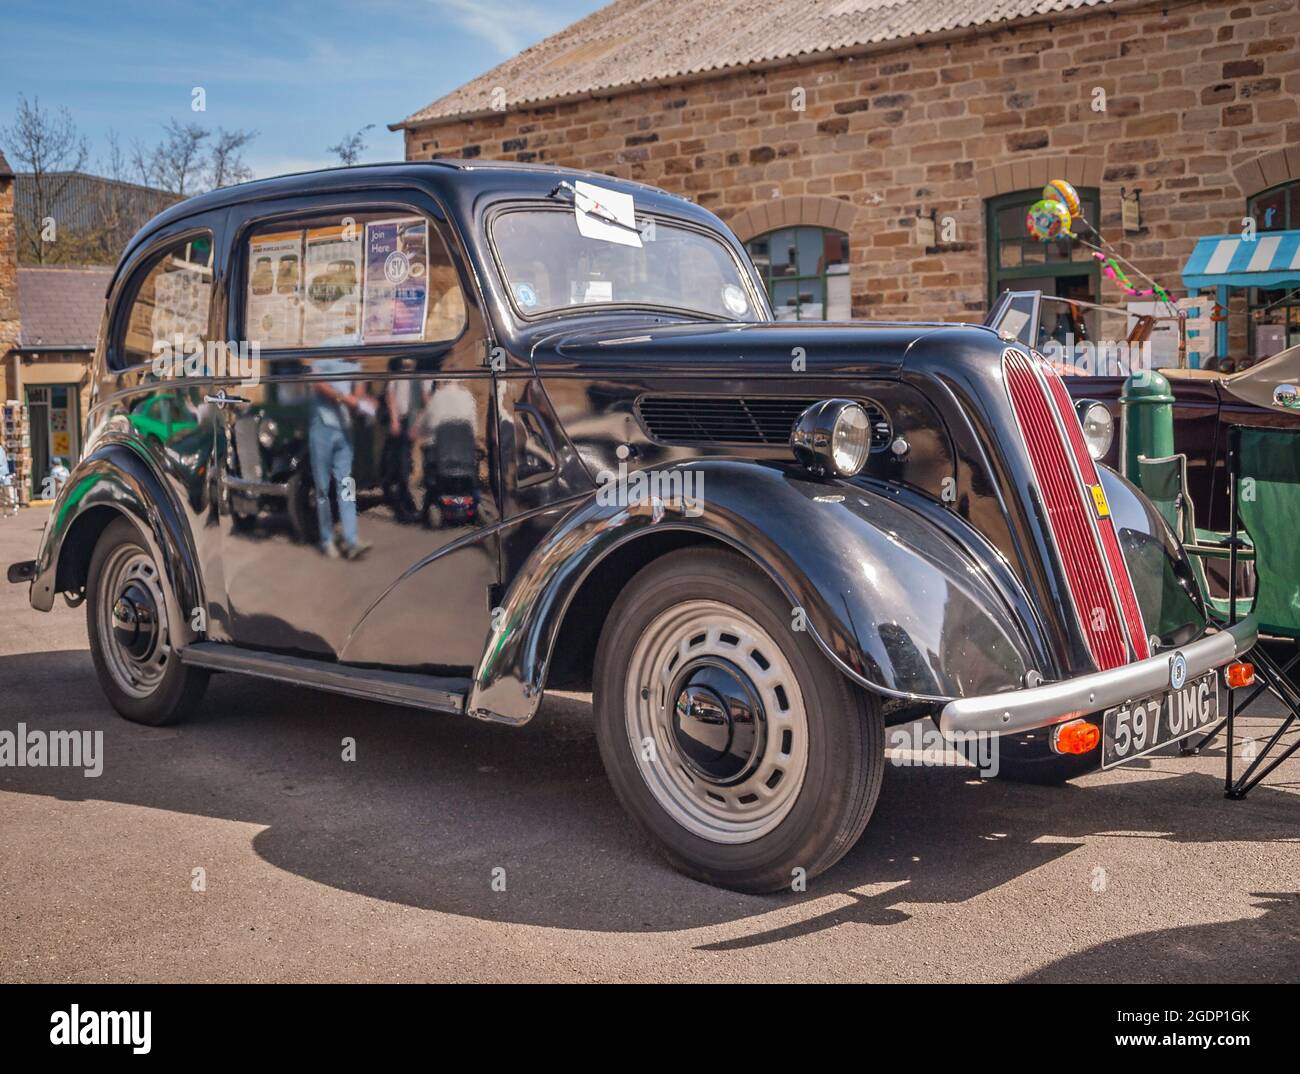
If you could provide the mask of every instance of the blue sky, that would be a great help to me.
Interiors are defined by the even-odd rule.
[[[154,144],[169,118],[215,127],[257,129],[260,133],[244,156],[260,177],[333,163],[326,149],[351,131],[374,122],[363,161],[401,159],[402,136],[385,128],[535,42],[602,6],[603,0],[254,0],[196,2],[192,0],[67,0],[0,0],[0,127],[10,124],[19,92],[47,106],[67,106],[90,145],[91,171],[104,156],[108,131],[115,128],[125,149],[135,140]],[[207,112],[191,112],[191,90],[199,85],[206,91]]]

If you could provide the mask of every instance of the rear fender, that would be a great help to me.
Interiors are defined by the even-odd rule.
[[[41,539],[30,595],[31,606],[42,611],[49,611],[59,590],[60,566],[69,534],[75,530],[78,521],[95,509],[110,509],[135,521],[153,557],[162,568],[167,579],[168,612],[173,644],[182,646],[198,639],[191,627],[193,609],[206,607],[195,553],[187,521],[152,466],[136,450],[122,442],[104,444],[79,462],[59,493]]]

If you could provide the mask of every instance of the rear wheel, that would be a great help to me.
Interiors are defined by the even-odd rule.
[[[109,524],[103,531],[92,555],[87,585],[87,623],[92,657],[101,687],[115,709],[127,719],[152,726],[173,722],[199,702],[207,683],[207,671],[184,666],[172,645],[165,594],[166,581],[135,524],[123,517]]]
[[[883,773],[883,723],[872,701],[828,662],[807,632],[791,629],[791,607],[766,577],[731,552],[692,549],[677,552],[649,564],[629,583],[611,609],[598,648],[593,689],[598,739],[606,770],[622,804],[676,867],[700,880],[744,891],[763,892],[789,887],[800,872],[810,879],[831,866],[857,841],[875,805]]]

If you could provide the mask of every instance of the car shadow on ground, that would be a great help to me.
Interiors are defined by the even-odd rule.
[[[738,937],[700,946],[704,951],[753,948],[847,924],[888,926],[907,920],[918,905],[961,904],[1067,855],[1095,835],[1194,843],[1296,841],[1300,799],[1288,791],[1262,786],[1244,803],[1223,801],[1219,776],[1193,771],[1162,778],[1049,788],[981,781],[967,768],[889,768],[876,814],[863,837],[841,863],[799,892],[759,898],[715,889],[671,872],[625,816],[603,774],[587,705],[552,698],[535,721],[519,729],[363,702],[230,675],[214,676],[204,701],[182,725],[155,729],[130,724],[113,713],[99,692],[88,653],[70,651],[0,657],[1,727],[103,730],[104,774],[89,780],[78,770],[0,768],[0,790],[62,799],[116,802],[259,825],[253,849],[272,866],[335,888],[410,906],[486,920],[597,931],[671,931],[728,923],[754,928]],[[1123,976],[1140,954],[1127,941],[1086,951],[1040,971],[1040,979]],[[1296,896],[1261,896],[1291,942],[1268,937],[1264,918],[1231,923],[1266,959],[1273,943],[1295,960]],[[1202,953],[1217,944],[1208,930],[1176,929],[1137,940],[1159,949],[1167,972],[1171,952],[1188,949],[1187,970],[1194,980]],[[771,928],[772,913],[830,895],[838,906]],[[506,891],[491,890],[497,869],[505,869]],[[356,760],[342,760],[347,738],[355,740]],[[1163,757],[1154,763],[1169,772],[1179,759]]]
[[[1300,892],[1252,892],[1253,908],[1263,912],[1257,917],[1203,925],[1176,927],[1145,932],[1102,943],[1057,960],[1018,980],[1031,983],[1067,983],[1081,981],[1132,981],[1138,973],[1149,979],[1187,983],[1227,983],[1296,982],[1300,977]]]

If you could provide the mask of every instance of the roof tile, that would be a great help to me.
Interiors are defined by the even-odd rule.
[[[18,272],[18,291],[20,322],[20,347],[65,347],[72,349],[94,346],[105,309],[105,293],[113,271],[110,267],[67,268],[63,267],[19,267]]]
[[[503,90],[506,110],[648,84],[678,81],[697,74],[812,55],[1110,4],[1115,0],[617,0],[551,36],[401,121],[393,129],[443,122],[503,110],[493,107],[493,89]]]

